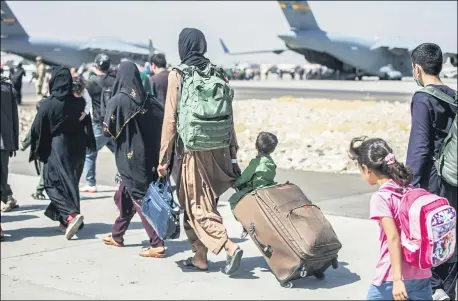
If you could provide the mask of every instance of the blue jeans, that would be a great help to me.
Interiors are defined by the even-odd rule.
[[[432,292],[431,285],[429,277],[428,279],[406,280],[404,282],[408,296],[408,300],[432,300]],[[381,286],[371,285],[368,293],[367,300],[394,300],[392,292],[393,288],[393,282],[383,282]]]
[[[86,174],[85,178],[86,180],[86,184],[90,186],[96,186],[96,161],[99,150],[106,146],[109,148],[112,153],[114,153],[114,141],[112,137],[106,137],[103,135],[102,124],[100,123],[92,123],[93,130],[96,142],[96,147],[97,151],[93,152],[87,151],[86,156],[83,174]]]

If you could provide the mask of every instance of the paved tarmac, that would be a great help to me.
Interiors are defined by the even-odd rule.
[[[147,244],[147,238],[137,215],[134,219],[125,237],[126,248],[107,247],[100,240],[111,231],[111,226],[118,213],[112,201],[116,186],[100,186],[97,194],[82,194],[81,206],[86,225],[76,238],[68,242],[57,228],[57,223],[50,220],[42,214],[49,201],[34,201],[29,196],[38,181],[38,176],[11,174],[9,182],[21,206],[15,211],[2,214],[2,227],[7,237],[1,244],[1,299],[79,300],[102,299],[150,299],[182,299],[205,300],[223,299],[316,300],[343,300],[347,299],[362,300],[366,295],[374,271],[378,250],[377,239],[378,235],[376,223],[366,219],[358,219],[327,215],[343,245],[339,257],[340,265],[337,270],[327,270],[325,280],[320,281],[312,277],[296,281],[293,289],[281,288],[253,243],[249,240],[238,239],[242,228],[232,217],[227,201],[229,193],[223,195],[219,207],[229,234],[245,250],[240,270],[230,278],[221,273],[225,258],[224,254],[209,256],[210,269],[207,273],[183,271],[174,263],[192,255],[183,233],[180,239],[166,242],[168,258],[162,259],[140,258],[138,254],[141,246]],[[326,212],[332,212],[332,205],[351,205],[354,198],[368,191],[360,188],[359,179],[343,179],[340,187],[334,187],[332,181],[325,181],[330,176],[322,175],[321,180],[315,179],[321,186],[315,187],[301,174],[293,180]],[[317,200],[330,197],[336,200],[326,204]],[[356,189],[343,189],[352,186]],[[315,174],[313,178],[321,177]]]
[[[408,81],[342,81],[320,80],[303,80],[305,81],[293,80],[253,80],[251,81],[231,81],[231,84],[235,91],[235,100],[260,99],[268,99],[289,96],[304,98],[317,98],[347,100],[371,100],[378,101],[382,100],[389,101],[410,101],[414,92],[418,88],[414,82]],[[23,82],[23,93],[25,97],[34,95],[34,83]],[[446,84],[455,89],[457,88],[456,80],[445,80]]]
[[[324,281],[311,278],[299,280],[293,289],[281,288],[253,243],[249,240],[236,239],[245,251],[241,268],[233,277],[228,277],[220,272],[225,260],[224,254],[209,256],[211,265],[209,273],[195,272],[183,272],[174,262],[192,255],[183,233],[180,239],[167,242],[168,257],[164,259],[141,258],[137,255],[141,246],[146,244],[147,238],[138,217],[135,217],[126,235],[126,248],[107,247],[100,240],[111,231],[111,226],[118,213],[113,203],[115,167],[113,155],[109,152],[100,152],[97,164],[98,194],[82,194],[82,211],[85,216],[86,225],[77,238],[67,242],[55,224],[42,214],[49,201],[33,201],[30,196],[38,181],[33,164],[27,162],[28,152],[19,152],[11,161],[9,182],[21,206],[18,210],[8,213],[2,213],[2,227],[8,237],[1,244],[1,299],[58,299],[62,300],[119,299],[192,299],[197,300],[216,299],[325,300],[364,299],[371,281],[378,253],[378,232],[376,223],[368,219],[369,199],[375,188],[367,186],[358,175],[343,175],[327,173],[305,172],[278,170],[277,182],[289,181],[298,184],[312,201],[319,206],[328,217],[343,245],[339,255],[340,267],[336,270],[329,270]],[[227,201],[231,190],[222,196],[219,206],[230,237],[238,238],[242,228],[232,217]],[[258,95],[266,95],[266,87],[258,86]],[[298,90],[293,87],[287,87],[290,91],[276,92],[281,94]],[[31,105],[30,92],[25,105]]]

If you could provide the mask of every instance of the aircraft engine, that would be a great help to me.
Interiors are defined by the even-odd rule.
[[[457,67],[457,57],[455,56],[451,56],[450,59],[450,63],[453,65],[451,66]]]

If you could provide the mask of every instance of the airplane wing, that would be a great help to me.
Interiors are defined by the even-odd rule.
[[[379,40],[371,47],[371,51],[379,48],[383,48],[396,55],[402,55],[406,53],[407,52],[411,52],[418,45],[404,41],[398,40]]]
[[[109,54],[118,54],[116,55],[124,54],[129,55],[133,54],[137,55],[146,56],[150,55],[150,51],[148,49],[139,47],[126,43],[119,42],[115,41],[94,41],[81,46],[79,50],[87,50],[95,52],[103,52]]]
[[[236,52],[234,53],[229,51],[228,47],[225,44],[221,38],[220,41],[222,47],[225,54],[232,55],[238,55],[251,54],[270,53],[280,54],[287,50],[289,49],[283,49],[265,50],[250,51],[244,52]]]
[[[419,44],[415,43],[410,43],[405,41],[395,40],[380,40],[375,43],[371,48],[372,50],[380,48],[383,48],[392,53],[396,55],[402,55],[407,52],[409,53],[415,49]],[[450,63],[455,67],[457,66],[457,54],[456,50],[454,51],[450,51],[444,48],[443,53],[443,63],[446,63],[447,59],[450,59]]]

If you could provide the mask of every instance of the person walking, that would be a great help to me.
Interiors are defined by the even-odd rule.
[[[45,215],[53,221],[59,221],[59,228],[65,231],[65,237],[69,240],[82,228],[84,219],[80,211],[80,195],[78,189],[78,185],[83,169],[86,149],[95,150],[95,139],[93,135],[90,114],[81,120],[85,107],[85,100],[81,97],[75,97],[72,90],[73,81],[69,68],[59,67],[53,71],[49,84],[50,96],[41,105],[32,125],[30,160],[38,160],[44,163],[43,174],[45,190],[50,200],[50,204],[45,211]]]
[[[25,71],[22,66],[22,62],[19,62],[17,66],[11,73],[10,71],[10,78],[14,88],[16,91],[16,99],[19,106],[22,102],[22,83],[23,79],[26,75]]]
[[[13,197],[13,193],[9,184],[8,183],[8,177],[9,171],[8,167],[10,158],[16,155],[16,152],[19,148],[19,121],[17,101],[15,99],[15,95],[12,83],[7,77],[1,75],[1,95],[0,126],[1,124],[0,133],[0,146],[1,184],[0,188],[1,200],[5,205],[2,211],[4,212],[8,212],[19,207],[18,203]]]
[[[165,257],[165,251],[164,243],[159,237],[156,232],[146,219],[141,211],[140,204],[151,182],[158,178],[156,171],[158,163],[164,109],[162,105],[146,92],[138,69],[134,63],[125,60],[119,67],[116,80],[113,86],[113,96],[109,101],[103,125],[104,135],[114,138],[116,164],[121,180],[118,190],[113,198],[119,210],[119,216],[113,225],[111,234],[103,239],[104,244],[119,247],[124,245],[124,235],[135,213],[139,213],[142,222],[149,237],[149,247],[142,250],[139,255],[143,257],[149,257],[160,258]]]
[[[165,106],[165,102],[168,85],[168,81],[169,71],[166,70],[167,62],[164,54],[153,54],[150,59],[151,63],[151,69],[153,73],[149,80],[151,85],[152,90],[152,94],[156,97],[157,100]]]
[[[443,55],[439,46],[432,43],[424,43],[415,48],[411,54],[414,79],[418,86],[432,89],[434,95],[427,93],[422,89],[413,95],[411,106],[411,117],[412,123],[407,152],[407,164],[412,168],[413,174],[412,185],[423,188],[434,194],[447,198],[453,208],[457,211],[458,192],[457,188],[440,177],[435,162],[438,158],[443,144],[449,132],[457,121],[456,117],[458,104],[456,96],[457,92],[444,84],[439,77],[443,64]],[[432,269],[432,287],[434,292],[433,300],[456,300],[457,264],[457,247],[454,254],[446,263]],[[457,162],[444,162],[455,166],[455,172]],[[456,158],[456,147],[455,149],[455,160]]]
[[[80,192],[84,192],[93,193],[97,192],[96,179],[96,162],[99,150],[101,150],[105,145],[114,154],[114,143],[112,137],[104,137],[102,129],[102,125],[108,101],[112,94],[112,88],[116,77],[109,73],[109,71],[111,64],[111,60],[108,55],[102,53],[96,56],[95,61],[96,65],[95,70],[96,75],[90,78],[86,86],[87,91],[92,102],[92,126],[96,141],[96,147],[95,151],[87,151],[84,167],[84,171],[85,185],[80,186]]]
[[[177,194],[181,205],[185,210],[185,222],[184,227],[188,238],[195,253],[194,257],[179,261],[178,265],[183,268],[198,270],[208,270],[207,254],[209,250],[215,254],[219,254],[223,248],[226,252],[227,256],[224,272],[229,275],[235,272],[239,268],[243,252],[240,247],[229,238],[217,206],[219,196],[232,186],[240,172],[236,160],[237,142],[232,124],[232,131],[229,130],[228,145],[217,149],[197,151],[186,150],[176,155],[181,158],[181,162],[173,167],[179,169],[181,174],[177,189]],[[185,107],[180,106],[179,98],[185,95],[193,95],[195,91],[190,90],[192,85],[186,84],[186,79],[194,75],[186,73],[186,78],[182,71],[174,69],[169,75],[159,161],[161,164],[158,169],[161,176],[165,176],[170,163],[177,135],[183,140],[183,133],[176,125],[187,120],[181,120],[177,113]],[[200,30],[191,28],[184,28],[179,35],[178,47],[182,68],[192,72],[200,72],[205,75],[216,74],[220,80],[227,80],[223,70],[211,64],[209,59],[204,56],[207,50],[207,43],[204,35]],[[213,140],[216,144],[220,143],[220,137],[219,141]]]

